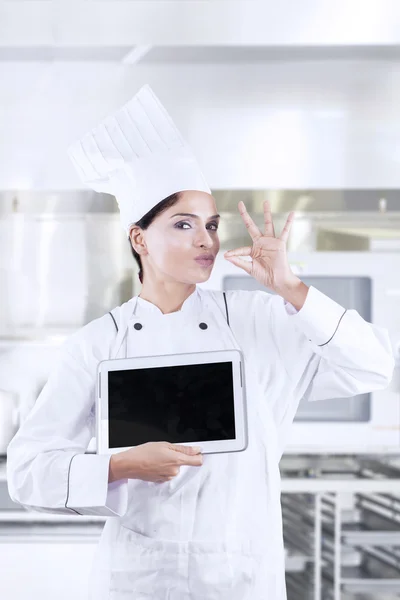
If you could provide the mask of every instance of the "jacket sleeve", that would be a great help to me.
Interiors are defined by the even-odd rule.
[[[300,401],[303,397],[310,401],[348,397],[360,394],[385,389],[389,384],[393,374],[395,362],[388,331],[364,320],[356,310],[347,310],[311,285],[308,291],[304,306],[298,311],[279,296],[270,297],[271,308],[269,317],[273,340],[288,380],[286,392],[274,408],[275,415],[279,424],[286,420],[292,421]],[[285,396],[292,402],[284,402]]]
[[[7,450],[7,476],[9,493],[12,500],[21,504],[27,508],[43,512],[106,516],[122,516],[127,510],[127,479],[108,484],[109,456],[85,453],[94,431],[95,376],[89,371],[81,354],[73,352],[68,343],[62,347],[57,365],[48,380],[33,408],[10,443]]]

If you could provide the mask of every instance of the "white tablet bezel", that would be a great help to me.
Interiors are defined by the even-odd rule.
[[[104,360],[99,363],[97,373],[96,411],[96,450],[98,454],[113,454],[129,449],[126,447],[109,449],[108,422],[108,375],[110,371],[138,368],[149,368],[153,367],[225,362],[232,362],[233,372],[234,406],[236,439],[230,440],[203,441],[182,443],[181,445],[201,447],[203,453],[240,452],[246,449],[248,442],[247,410],[246,403],[244,358],[242,352],[238,349],[166,355]]]

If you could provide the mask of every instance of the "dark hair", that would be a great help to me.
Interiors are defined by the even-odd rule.
[[[138,221],[134,224],[144,230],[146,230],[154,220],[160,214],[177,203],[180,198],[180,192],[176,192],[158,203]],[[134,257],[138,265],[139,269],[139,278],[141,283],[143,283],[143,267],[142,262],[140,256],[134,249],[131,243],[130,237],[128,241],[130,245],[133,257]]]

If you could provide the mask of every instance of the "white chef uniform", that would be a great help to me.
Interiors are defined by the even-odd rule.
[[[227,291],[228,321],[222,294],[197,287],[176,313],[164,314],[148,301],[135,297],[112,311],[118,330],[108,314],[90,323],[77,332],[64,344],[59,361],[31,412],[8,448],[7,472],[10,498],[26,506],[52,512],[115,516],[107,521],[98,547],[91,583],[91,600],[284,600],[286,596],[280,497],[280,477],[278,465],[301,397],[311,400],[349,396],[385,388],[391,380],[394,364],[388,332],[364,321],[356,311],[345,309],[313,287],[309,289],[305,304],[298,312],[281,298],[264,292]],[[244,452],[205,455],[202,467],[182,467],[178,476],[169,482],[159,484],[135,480],[123,480],[108,484],[108,457],[84,454],[95,431],[94,409],[96,372],[99,361],[109,358],[225,349],[240,348],[244,355],[250,443]],[[127,229],[133,218],[127,214],[123,224]]]

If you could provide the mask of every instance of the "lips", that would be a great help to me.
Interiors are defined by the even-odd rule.
[[[212,265],[214,261],[214,257],[211,255],[201,255],[197,257],[196,256],[195,260],[199,265],[204,267],[208,267]]]

